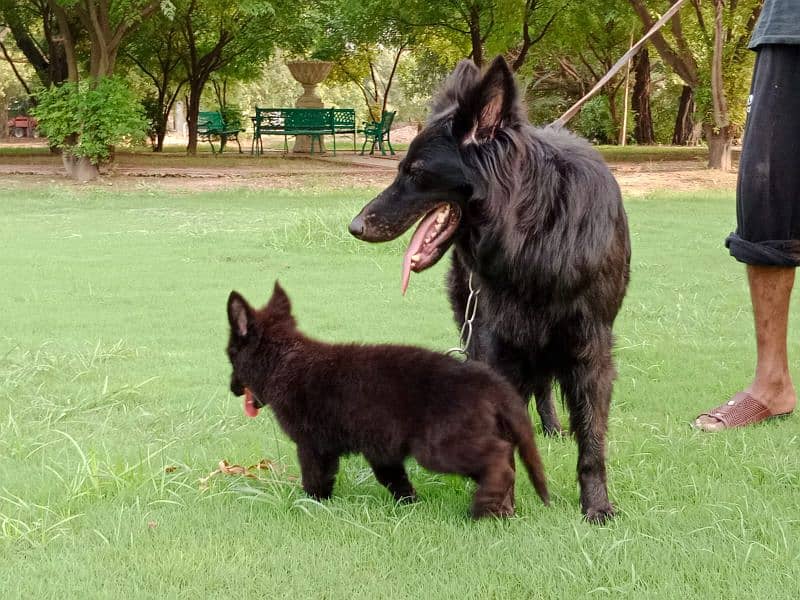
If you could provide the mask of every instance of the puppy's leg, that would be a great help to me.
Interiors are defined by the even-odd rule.
[[[514,494],[515,472],[509,463],[509,454],[513,455],[513,445],[507,442],[499,440],[489,446],[486,453],[482,456],[483,462],[478,475],[475,479],[478,485],[471,508],[471,516],[476,519],[487,516],[504,517],[514,516]]]
[[[570,412],[570,423],[578,444],[578,463],[577,467],[582,510],[587,520],[592,522],[601,523],[614,516],[614,510],[608,498],[606,479],[605,450],[605,442],[612,389],[612,384],[615,374],[609,346],[598,351],[589,361],[581,361],[568,366],[560,377],[560,381]]]
[[[389,490],[397,502],[412,502],[416,500],[416,493],[412,485],[409,480],[403,464],[385,465],[379,465],[369,461],[377,480]]]
[[[302,475],[302,485],[308,495],[318,500],[327,499],[331,497],[339,462],[339,455],[322,452],[308,445],[298,445],[298,454]]]

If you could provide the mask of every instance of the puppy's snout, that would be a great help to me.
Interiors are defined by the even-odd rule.
[[[358,214],[351,222],[349,226],[349,232],[355,237],[360,239],[364,232],[364,221],[362,216]]]

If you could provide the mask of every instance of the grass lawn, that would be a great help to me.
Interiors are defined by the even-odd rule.
[[[444,264],[413,278],[407,298],[399,295],[402,241],[380,246],[363,245],[346,234],[346,222],[370,196],[369,191],[165,193],[154,189],[121,193],[107,187],[54,186],[0,193],[0,270],[4,291],[0,300],[0,584],[3,598],[548,598],[795,598],[800,582],[800,418],[717,435],[692,432],[689,420],[746,384],[753,365],[753,335],[743,271],[721,245],[735,218],[732,194],[658,195],[627,202],[633,237],[633,281],[617,326],[618,379],[610,421],[609,470],[611,496],[620,514],[608,527],[591,526],[581,521],[575,475],[576,449],[572,439],[539,439],[554,505],[544,510],[527,479],[518,479],[518,516],[504,522],[467,520],[472,484],[410,467],[421,501],[411,506],[395,506],[359,457],[344,460],[332,502],[320,504],[303,497],[294,450],[267,411],[250,420],[228,390],[226,297],[233,287],[255,302],[264,302],[278,276],[291,296],[300,325],[308,333],[323,339],[404,342],[445,350],[457,339],[443,292]],[[198,483],[223,459],[247,466],[267,457],[278,466],[261,480],[216,475],[204,491]],[[790,351],[798,357],[796,333]]]

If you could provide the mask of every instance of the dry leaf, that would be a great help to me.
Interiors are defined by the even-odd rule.
[[[261,479],[256,472],[264,470],[276,472],[275,464],[271,461],[267,459],[262,459],[257,463],[248,467],[244,467],[236,464],[231,465],[227,460],[224,459],[219,462],[217,469],[212,472],[206,477],[199,479],[200,489],[204,490],[208,488],[210,479],[218,474],[233,475],[237,475],[255,479]]]

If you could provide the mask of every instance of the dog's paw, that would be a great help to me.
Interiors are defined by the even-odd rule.
[[[558,438],[567,436],[567,432],[559,423],[552,425],[551,424],[543,425],[543,435],[550,437],[554,437]]]
[[[595,507],[588,507],[584,512],[584,518],[591,523],[601,525],[614,518],[615,514],[615,509],[610,503],[606,503]]]

